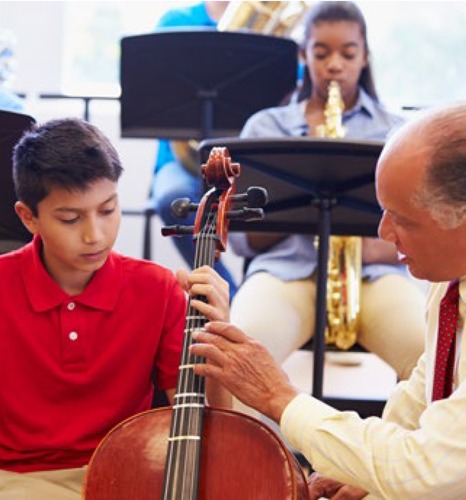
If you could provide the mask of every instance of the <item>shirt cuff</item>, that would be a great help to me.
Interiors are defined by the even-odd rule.
[[[339,413],[336,409],[307,394],[299,394],[288,404],[283,413],[280,422],[281,429],[285,437],[292,445],[298,449],[302,446],[302,440],[304,436],[309,436],[312,431],[321,424],[323,419],[330,417]]]

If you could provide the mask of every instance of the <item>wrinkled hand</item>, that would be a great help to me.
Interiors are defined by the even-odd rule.
[[[358,487],[344,484],[316,473],[309,475],[308,482],[309,500],[317,500],[323,497],[333,500],[358,500],[363,498],[367,495],[366,491]]]
[[[202,295],[206,297],[207,303],[200,300],[192,299],[190,304],[202,314],[211,321],[229,321],[229,285],[212,267],[205,265],[189,273],[182,269],[178,270],[176,274],[178,281],[184,290],[192,297],[198,295]]]
[[[205,331],[195,332],[193,336],[195,343],[190,348],[192,354],[205,357],[207,363],[196,365],[195,372],[199,375],[210,377],[216,380],[245,404],[270,417],[278,423],[285,406],[299,393],[291,385],[286,374],[277,364],[263,345],[244,334],[241,330],[230,324],[222,322],[211,322],[205,325]]]

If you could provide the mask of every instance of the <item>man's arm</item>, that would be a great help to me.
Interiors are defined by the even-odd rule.
[[[345,484],[353,485],[384,498],[420,498],[428,495],[433,498],[445,498],[465,489],[464,463],[466,459],[466,428],[464,424],[464,410],[466,406],[466,380],[459,386],[451,397],[427,406],[420,416],[417,408],[399,408],[401,399],[396,398],[396,408],[399,412],[400,423],[377,418],[362,419],[354,412],[340,412],[308,394],[299,394],[265,348],[232,325],[215,322],[206,324],[205,332],[194,333],[195,343],[190,347],[192,354],[206,357],[207,363],[195,365],[196,374],[209,376],[221,383],[238,399],[278,422],[288,442],[302,452],[315,469],[325,476]],[[414,420],[407,424],[411,409],[415,415]],[[417,383],[409,386],[414,390],[421,386]],[[418,426],[411,428],[417,420]]]

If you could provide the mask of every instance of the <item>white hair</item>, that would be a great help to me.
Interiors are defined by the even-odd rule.
[[[435,221],[444,229],[451,229],[457,227],[466,220],[466,103],[461,103],[438,108],[426,113],[422,121],[424,139],[428,142],[429,152],[429,162],[426,167],[425,182],[417,188],[412,200],[418,205],[428,210]]]

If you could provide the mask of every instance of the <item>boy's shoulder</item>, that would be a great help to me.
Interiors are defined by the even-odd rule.
[[[184,291],[180,285],[174,273],[169,269],[153,262],[123,255],[112,250],[109,264],[115,269],[107,274],[106,270],[97,280],[101,289],[108,289],[108,285],[116,287],[114,291],[119,290],[119,294],[128,302],[134,303],[135,307],[143,308],[148,304],[158,304],[158,307],[166,307],[162,305],[178,303],[184,307],[186,299]]]
[[[29,243],[19,248],[0,255],[0,268],[2,271],[2,273],[9,272],[14,273],[21,265],[21,259],[26,256],[32,252],[32,243]],[[4,274],[1,275],[4,276]]]

